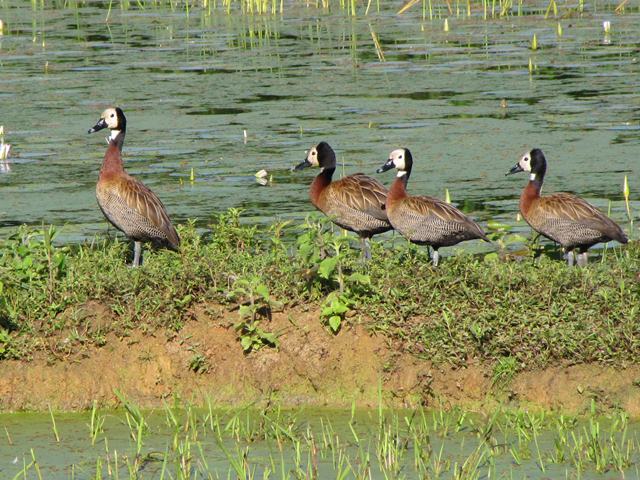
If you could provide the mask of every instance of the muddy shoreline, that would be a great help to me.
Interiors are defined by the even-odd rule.
[[[272,314],[270,329],[279,333],[279,348],[266,348],[244,355],[233,326],[238,314],[218,305],[197,306],[181,331],[160,330],[152,331],[132,330],[122,337],[110,332],[103,347],[88,346],[64,356],[50,354],[61,349],[44,347],[28,360],[5,360],[0,362],[0,410],[5,411],[32,410],[79,410],[90,408],[95,399],[104,408],[117,406],[116,388],[143,407],[156,407],[176,394],[199,404],[207,399],[222,405],[233,405],[274,400],[286,406],[316,406],[349,407],[353,402],[362,407],[377,406],[380,392],[387,404],[400,407],[412,406],[490,408],[499,404],[579,413],[588,411],[594,399],[599,409],[622,409],[635,418],[640,417],[640,365],[628,365],[624,368],[596,364],[560,365],[549,368],[519,372],[506,384],[496,385],[493,365],[471,359],[462,367],[434,364],[407,353],[401,344],[367,332],[367,318],[354,318],[353,326],[334,336],[318,321],[319,312],[299,307]],[[109,323],[108,311],[95,303],[86,308],[92,312],[84,321],[87,329]],[[52,347],[66,335],[62,334],[44,339]]]

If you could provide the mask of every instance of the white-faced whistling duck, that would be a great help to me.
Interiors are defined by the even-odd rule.
[[[597,243],[615,240],[626,244],[628,240],[622,229],[617,224],[594,207],[581,198],[569,193],[559,193],[542,197],[540,194],[546,171],[546,158],[540,149],[535,148],[529,152],[525,153],[516,165],[506,175],[525,171],[530,173],[530,180],[522,192],[519,205],[521,213],[532,229],[562,246],[569,266],[574,264],[574,249],[578,248],[577,263],[581,267],[587,264],[587,249]]]
[[[439,256],[438,249],[443,246],[451,246],[463,241],[474,239],[481,239],[489,241],[481,227],[453,206],[436,198],[428,196],[411,196],[407,194],[406,187],[411,173],[413,161],[411,153],[408,148],[400,148],[392,151],[387,162],[377,170],[378,174],[393,168],[398,170],[396,179],[393,183],[387,195],[386,206],[387,215],[393,227],[412,243],[432,246],[431,258],[434,266],[438,266]]]
[[[347,176],[339,180],[332,182],[332,177],[336,167],[336,154],[327,142],[321,142],[309,150],[305,160],[296,166],[294,170],[300,170],[307,167],[320,167],[320,172],[310,186],[309,194],[312,204],[326,215],[337,225],[347,230],[357,233],[361,239],[363,256],[365,260],[371,258],[368,241],[372,236],[392,229],[385,211],[386,189],[379,181],[360,173]]]
[[[96,195],[99,206],[107,220],[134,242],[134,254],[133,267],[139,266],[141,261],[141,242],[150,242],[156,247],[162,247],[178,251],[180,239],[167,214],[165,207],[157,196],[142,183],[125,172],[121,155],[126,129],[126,119],[121,108],[108,108],[102,114],[95,126],[90,129],[89,134],[107,128],[112,132],[107,139],[108,145],[104,158],[96,187]]]

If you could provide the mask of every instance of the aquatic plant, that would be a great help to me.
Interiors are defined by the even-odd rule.
[[[105,21],[109,22],[115,9],[124,12],[131,10],[150,11],[168,11],[175,14],[181,13],[188,17],[197,15],[208,17],[220,14],[225,15],[271,16],[295,13],[301,9],[331,12],[341,12],[351,17],[365,17],[381,11],[386,7],[379,1],[334,0],[247,0],[111,0],[101,8],[106,10]],[[460,18],[477,16],[483,19],[530,15],[538,15],[548,19],[552,14],[554,18],[565,17],[578,13],[583,13],[585,9],[584,0],[579,0],[577,5],[570,2],[559,3],[555,0],[542,0],[528,4],[520,0],[472,0],[449,2],[436,2],[432,0],[408,0],[399,8],[393,7],[399,16],[412,11],[419,11],[423,20],[442,19],[448,17]],[[598,10],[608,9],[620,15],[625,13],[629,7],[628,0],[621,0],[617,3],[608,1],[597,5]],[[65,9],[75,11],[88,5],[88,0],[77,0],[72,2],[55,2],[47,8]],[[45,8],[44,2],[32,2],[32,11],[36,14]],[[605,31],[611,27],[604,24]]]
[[[130,401],[124,411],[98,411],[90,415],[105,419],[102,445],[98,448],[88,447],[82,463],[67,466],[73,479],[75,472],[90,473],[92,478],[174,478],[178,479],[209,478],[432,478],[445,477],[464,479],[496,477],[518,478],[535,473],[572,478],[615,471],[624,477],[635,475],[634,465],[640,460],[640,448],[633,425],[623,412],[598,415],[595,401],[584,417],[502,408],[480,413],[458,409],[430,411],[423,408],[396,410],[386,408],[381,396],[377,409],[336,412],[319,410],[312,417],[303,409],[286,410],[268,399],[263,404],[222,408],[207,401],[205,405],[196,405],[175,397],[158,410],[143,412],[150,429],[143,444],[138,443],[140,424],[128,420],[131,411],[139,411],[139,407]],[[56,469],[35,454],[47,445],[40,439],[7,469],[16,478],[48,478]],[[65,455],[69,446],[56,442],[56,455]],[[86,425],[93,436],[94,425]]]

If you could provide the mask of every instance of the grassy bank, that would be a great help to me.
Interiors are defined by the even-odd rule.
[[[604,257],[583,269],[567,268],[562,261],[554,259],[532,247],[515,256],[504,251],[474,257],[461,251],[445,260],[437,270],[430,265],[426,251],[410,245],[373,242],[373,260],[366,266],[361,263],[358,250],[349,247],[355,238],[332,233],[326,223],[310,221],[304,226],[281,224],[264,227],[242,225],[237,210],[221,215],[208,233],[200,236],[192,226],[181,226],[182,253],[148,252],[142,269],[127,267],[128,244],[101,239],[81,246],[57,246],[51,241],[56,232],[22,229],[0,245],[0,359],[30,359],[37,350],[47,349],[54,356],[85,345],[104,346],[113,335],[122,338],[134,331],[151,334],[159,328],[179,332],[197,309],[222,305],[235,320],[227,326],[236,332],[238,348],[249,354],[262,348],[277,348],[280,341],[278,331],[272,331],[269,319],[273,313],[299,308],[319,310],[317,321],[338,337],[357,324],[394,344],[394,348],[440,364],[462,365],[473,359],[496,364],[495,378],[507,378],[520,370],[546,367],[560,362],[622,365],[635,362],[640,352],[640,287],[640,249],[634,241],[626,248],[605,251]],[[89,301],[105,306],[108,321],[88,326],[83,310]],[[493,233],[498,245],[505,242],[505,233]],[[47,338],[63,338],[57,343],[48,342]]]

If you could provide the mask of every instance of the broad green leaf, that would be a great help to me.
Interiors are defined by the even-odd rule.
[[[244,351],[247,351],[251,349],[252,348],[253,340],[253,339],[247,336],[243,337],[241,337],[241,345]]]
[[[338,257],[330,257],[325,259],[320,263],[318,272],[321,277],[325,279],[329,279],[336,267],[338,259]]]
[[[363,285],[369,285],[371,282],[370,277],[371,276],[355,272],[348,277],[347,276],[347,280],[350,281],[362,284]]]
[[[330,317],[328,322],[331,330],[335,333],[338,331],[341,325],[342,320],[340,316],[335,315]]]
[[[339,314],[347,312],[349,310],[347,306],[345,304],[338,300],[333,300],[331,303],[331,308],[333,312],[334,313]]]
[[[258,293],[262,298],[268,302],[269,300],[269,291],[266,285],[262,284],[259,284],[255,289],[256,293]]]

